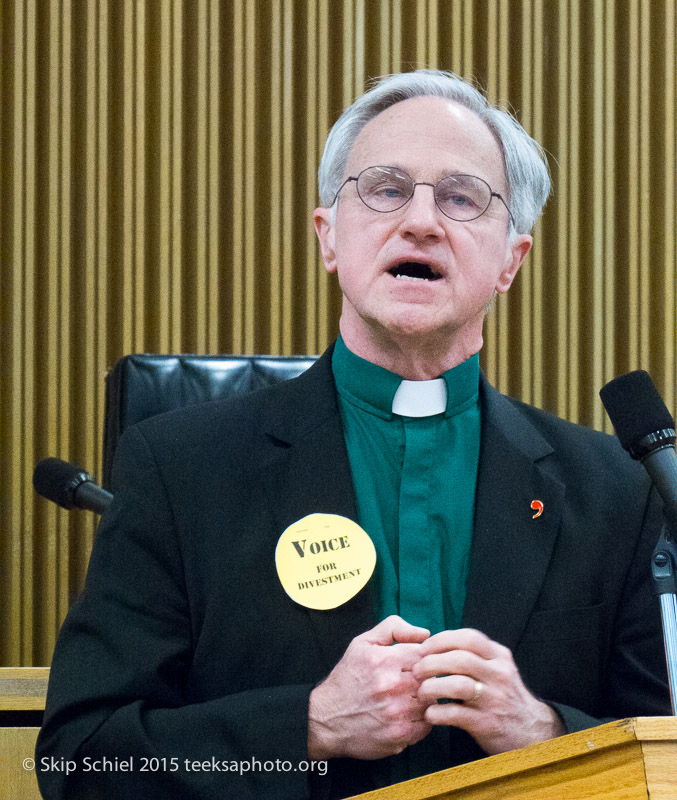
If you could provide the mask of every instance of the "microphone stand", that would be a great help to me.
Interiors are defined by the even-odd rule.
[[[660,597],[664,640],[673,715],[677,715],[677,543],[667,520],[652,555],[652,573],[654,585],[654,593]]]

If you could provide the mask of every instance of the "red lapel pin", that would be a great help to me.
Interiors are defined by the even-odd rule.
[[[531,508],[537,512],[531,516],[534,519],[538,517],[543,513],[544,506],[543,502],[539,500],[533,500],[531,503]]]

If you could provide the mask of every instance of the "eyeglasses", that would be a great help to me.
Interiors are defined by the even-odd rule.
[[[471,221],[483,215],[488,209],[493,197],[498,198],[504,205],[514,226],[514,219],[502,195],[492,191],[490,186],[482,179],[476,176],[461,174],[446,176],[436,183],[417,182],[405,171],[395,167],[373,166],[362,170],[357,177],[352,176],[347,178],[337,192],[331,205],[333,206],[343,188],[350,182],[355,181],[358,195],[367,207],[377,212],[386,213],[395,211],[403,207],[413,196],[416,186],[423,185],[432,187],[436,205],[445,216],[456,221]]]

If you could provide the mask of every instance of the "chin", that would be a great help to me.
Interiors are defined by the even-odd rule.
[[[482,333],[485,316],[484,308],[476,309],[466,318],[458,319],[451,315],[446,316],[432,314],[430,309],[410,307],[388,315],[384,314],[377,319],[375,328],[388,338],[418,343],[422,350],[432,349],[437,350],[458,343],[482,342]]]
[[[403,314],[396,317],[381,321],[380,328],[393,336],[412,338],[449,337],[454,327],[448,325],[440,326],[439,321],[431,319],[429,315],[415,314]]]

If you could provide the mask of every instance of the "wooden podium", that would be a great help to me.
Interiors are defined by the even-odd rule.
[[[677,717],[641,717],[621,720],[514,751],[494,756],[357,796],[349,800],[460,800],[588,800],[677,800]]]
[[[677,800],[677,716],[625,719],[471,763],[357,796],[351,800],[519,800],[649,800]],[[24,769],[24,759],[33,759],[38,727],[23,724],[25,716],[43,711],[49,670],[45,668],[0,668],[0,800],[40,800],[34,769]]]
[[[35,724],[34,717],[40,717],[44,708],[49,668],[0,668],[0,800],[40,800],[41,796],[38,788],[35,769],[24,769],[24,759],[33,759],[36,739],[39,728]]]

